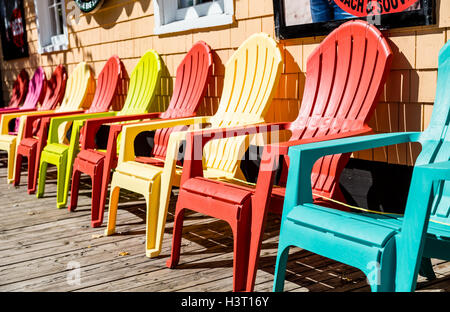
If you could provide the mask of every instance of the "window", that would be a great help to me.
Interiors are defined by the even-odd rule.
[[[154,1],[155,11],[155,25],[154,34],[161,34],[177,32],[191,29],[202,28],[231,24],[233,21],[234,7],[233,0],[159,0]]]
[[[39,38],[39,53],[44,53],[68,49],[68,37],[66,23],[65,4],[65,0],[34,0],[35,4],[37,23]]]

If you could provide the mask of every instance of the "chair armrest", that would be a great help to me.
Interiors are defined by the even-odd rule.
[[[66,116],[55,117],[51,119],[50,124],[48,138],[48,144],[58,143],[58,129],[60,125],[66,122],[72,122],[81,120],[85,120],[91,118],[98,118],[110,116],[114,116],[117,112],[104,112],[100,113],[89,113],[77,114],[73,114]]]
[[[363,150],[404,143],[413,142],[418,142],[422,133],[420,132],[406,132],[402,133],[387,133],[363,136],[338,139],[336,140],[328,140],[323,142],[319,142],[294,146],[289,149],[289,155],[291,153],[298,155],[300,153],[305,156],[314,158],[316,160],[321,157],[328,155],[347,153]]]
[[[183,171],[181,179],[181,185],[188,179],[198,176],[203,176],[203,167],[202,163],[203,153],[203,148],[209,141],[213,140],[229,138],[240,136],[252,135],[262,133],[266,133],[288,129],[291,123],[287,122],[281,122],[277,123],[265,123],[241,126],[224,128],[215,128],[202,130],[186,131],[186,151],[184,157]]]
[[[320,158],[327,155],[346,153],[373,148],[410,142],[417,142],[420,138],[421,132],[408,132],[404,133],[392,133],[346,138],[335,140],[305,144],[290,147],[288,154],[290,162],[287,185],[287,192],[291,192],[291,196],[287,197],[285,201],[285,207],[294,207],[301,204],[312,203],[313,199],[311,185],[311,174],[314,163]]]
[[[42,112],[42,114],[28,115],[26,117],[26,122],[24,132],[24,138],[30,138],[34,135],[32,135],[33,131],[33,124],[36,120],[40,120],[49,119],[53,117],[65,116],[82,113],[83,111],[77,110],[79,111],[59,112]]]
[[[28,112],[18,111],[17,112],[11,113],[7,113],[0,115],[1,117],[1,134],[8,134],[8,125],[11,120],[25,116],[41,115],[47,113],[48,113],[52,111],[45,111],[47,112],[41,111],[32,111]]]
[[[145,131],[153,131],[159,129],[170,128],[183,125],[187,126],[205,123],[209,122],[210,116],[200,117],[187,118],[158,120],[131,125],[124,125],[123,129],[123,133],[120,144],[119,159],[118,157],[119,162],[134,160],[135,159],[134,146],[134,141],[137,135]]]
[[[161,113],[151,113],[130,115],[99,118],[96,118],[87,120],[82,131],[82,135],[84,139],[82,140],[82,144],[81,149],[94,149],[96,146],[95,141],[95,137],[98,131],[102,125],[119,122],[123,122],[140,120],[156,118],[160,118],[159,117]]]
[[[424,170],[426,173],[427,177],[434,181],[450,181],[450,161],[446,161],[444,162],[434,163],[423,165],[419,165],[415,166],[415,170]]]
[[[1,108],[0,111],[0,116],[4,114],[26,112],[31,112],[36,111],[36,108],[25,109],[15,108]]]

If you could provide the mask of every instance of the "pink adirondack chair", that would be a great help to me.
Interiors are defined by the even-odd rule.
[[[47,82],[46,76],[44,71],[42,67],[38,67],[35,72],[31,80],[29,81],[27,94],[23,105],[18,109],[22,112],[34,111],[38,109],[38,104],[43,102],[44,97],[46,92]],[[16,135],[19,128],[20,118],[16,118],[15,122],[15,126],[13,130],[8,134]]]

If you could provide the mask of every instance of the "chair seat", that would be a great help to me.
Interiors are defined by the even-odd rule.
[[[2,142],[10,144],[15,141],[17,137],[13,135],[0,135],[0,142]]]
[[[25,147],[31,148],[35,147],[38,143],[38,139],[34,138],[25,138],[21,140],[20,145],[20,146]]]
[[[91,163],[96,164],[100,163],[106,156],[104,152],[93,150],[81,150],[76,157],[83,161]]]
[[[66,152],[69,148],[69,146],[62,144],[52,143],[54,144],[49,144],[45,147],[43,151],[49,153],[56,154],[60,155]]]
[[[430,220],[427,233],[428,236],[440,240],[450,240],[450,225],[443,224],[434,222]],[[386,223],[394,227],[400,228],[403,221],[403,216],[399,216],[391,217],[380,219],[381,215],[370,213],[363,215],[373,219],[381,220]]]
[[[233,186],[232,184],[227,184],[199,177],[190,179],[183,184],[182,189],[183,190],[193,193],[200,194],[206,197],[210,197],[219,200],[239,205],[241,205],[252,195],[252,191],[245,190],[240,187]]]
[[[129,162],[124,162],[119,164],[116,168],[116,172],[135,177],[145,180],[153,180],[162,173],[162,168],[157,167],[136,162],[132,161],[127,161]]]
[[[141,157],[136,157],[135,160],[137,162],[150,165],[161,167],[163,167],[165,163],[163,159],[158,158],[154,157],[145,157],[139,156]]]
[[[400,224],[391,223],[390,221],[386,222],[387,217],[382,215],[367,215],[345,212],[311,204],[296,206],[287,216],[288,220],[305,227],[311,228],[317,231],[324,232],[350,241],[354,241],[365,245],[377,247],[384,247],[388,240],[400,230]]]

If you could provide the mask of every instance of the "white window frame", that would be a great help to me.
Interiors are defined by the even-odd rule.
[[[68,34],[66,19],[66,15],[65,0],[56,0],[61,2],[62,16],[62,25],[58,25],[60,26],[63,33],[58,35],[52,36],[48,35],[51,33],[51,19],[53,19],[58,23],[56,16],[51,16],[50,9],[50,0],[34,0],[35,7],[36,13],[36,20],[39,40],[38,41],[39,44],[38,49],[39,54],[40,54],[58,51],[67,50],[69,45]]]
[[[217,0],[196,5],[192,7],[178,9],[178,0],[154,0],[154,17],[155,21],[154,34],[158,35],[179,32],[194,29],[213,27],[223,25],[232,24],[234,20],[234,0]]]

